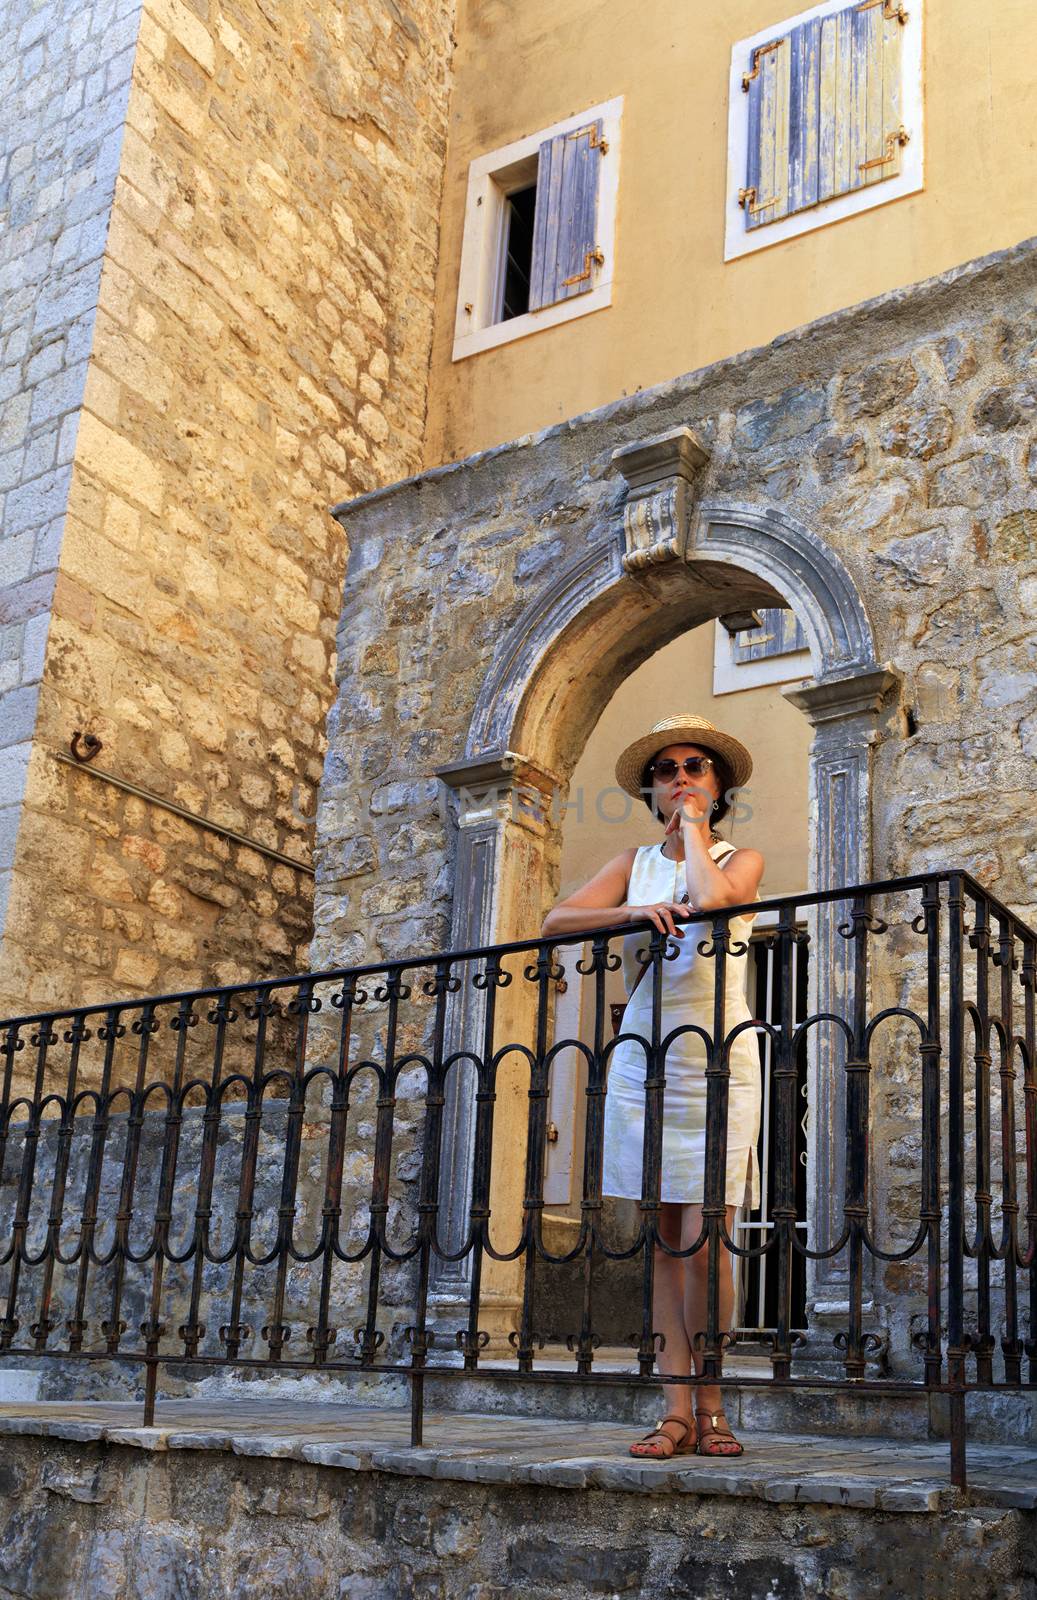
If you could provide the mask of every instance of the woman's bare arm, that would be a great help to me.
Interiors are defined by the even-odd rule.
[[[688,916],[688,906],[669,902],[658,902],[648,906],[631,906],[625,903],[636,848],[632,847],[611,860],[581,888],[555,905],[543,920],[541,937],[589,931],[630,922],[649,920],[664,931],[682,936],[674,923],[674,915]]]

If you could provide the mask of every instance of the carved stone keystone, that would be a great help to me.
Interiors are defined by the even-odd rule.
[[[693,498],[692,487],[694,479],[709,458],[709,453],[692,429],[682,425],[658,437],[618,448],[611,457],[612,466],[620,471],[630,487],[624,510],[625,551],[622,563],[624,570],[633,575],[660,563],[686,559]]]

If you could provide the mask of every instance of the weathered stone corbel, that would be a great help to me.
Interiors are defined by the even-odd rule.
[[[438,768],[437,775],[458,797],[458,822],[461,827],[510,821],[524,825],[542,825],[561,783],[558,775],[544,770],[520,754],[507,750],[498,750]]]
[[[621,472],[629,487],[623,521],[625,548],[622,562],[625,572],[636,575],[653,566],[686,559],[691,518],[694,479],[709,458],[709,453],[692,429],[683,425],[656,438],[621,447],[612,453],[612,466]]]

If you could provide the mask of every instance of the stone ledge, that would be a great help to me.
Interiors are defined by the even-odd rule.
[[[964,1503],[948,1482],[948,1447],[942,1442],[860,1440],[759,1432],[743,1433],[746,1455],[727,1462],[682,1456],[668,1462],[639,1462],[627,1455],[631,1427],[599,1422],[560,1425],[549,1420],[470,1413],[426,1412],[424,1446],[409,1446],[409,1412],[339,1405],[243,1402],[236,1404],[168,1401],[160,1403],[155,1427],[133,1426],[140,1405],[127,1402],[42,1403],[0,1406],[0,1436],[34,1436],[70,1442],[121,1445],[148,1452],[195,1451],[302,1462],[347,1471],[485,1484],[746,1498],[775,1505],[820,1505],[890,1513],[935,1514]],[[1037,1450],[976,1444],[969,1449],[969,1504],[1007,1509],[1037,1510]],[[583,1452],[571,1451],[576,1430]]]

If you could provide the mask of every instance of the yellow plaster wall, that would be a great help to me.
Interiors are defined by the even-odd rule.
[[[461,0],[437,290],[426,465],[456,459],[763,343],[785,330],[1027,238],[1037,230],[1032,198],[1037,188],[1033,63],[1037,56],[1037,7],[1029,0],[912,0],[924,5],[925,191],[725,264],[723,259],[729,67],[732,43],[797,13],[797,0],[728,0],[722,5],[670,0],[525,0],[521,7],[498,0]],[[468,164],[474,158],[619,94],[624,96],[614,289],[611,307],[453,364],[451,354]]]

